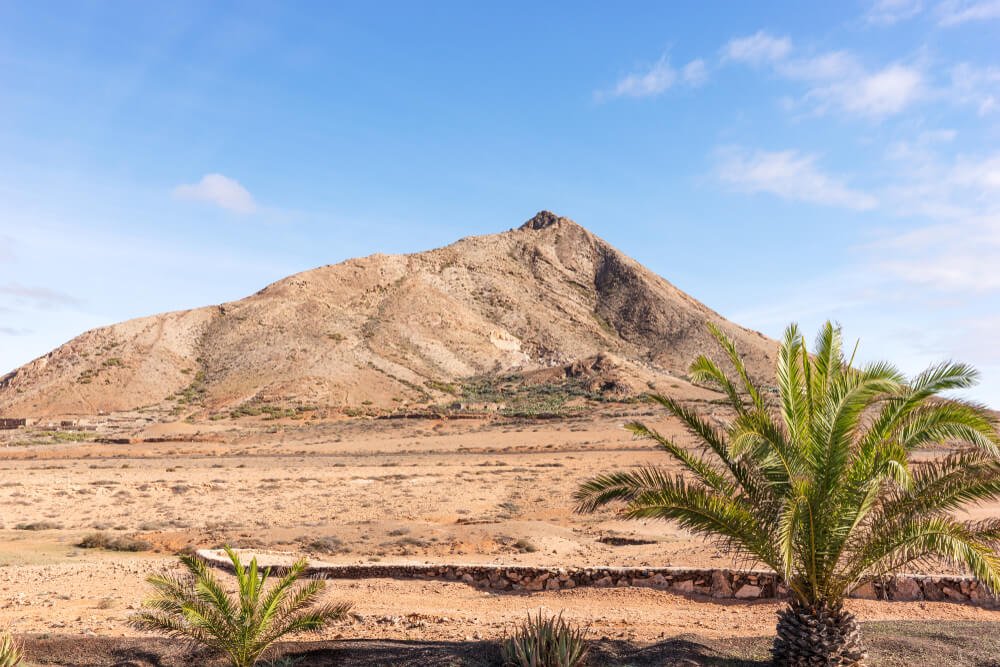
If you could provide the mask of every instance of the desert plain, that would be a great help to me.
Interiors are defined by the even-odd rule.
[[[94,433],[8,431],[0,448],[0,623],[25,636],[129,637],[137,634],[126,623],[147,593],[146,575],[176,567],[176,551],[227,545],[266,555],[304,556],[315,562],[734,567],[738,565],[712,545],[664,521],[623,522],[612,508],[592,515],[574,513],[572,494],[578,483],[598,472],[646,463],[669,464],[649,442],[634,440],[622,424],[639,418],[684,442],[678,427],[647,406],[635,403],[599,407],[561,420],[499,417],[395,419],[358,418],[329,420],[244,418],[217,422],[157,424],[98,437]],[[486,592],[459,582],[376,579],[330,580],[325,596],[354,603],[353,616],[326,629],[321,638],[467,642],[499,638],[529,611],[548,610],[587,624],[594,636],[643,644],[688,634],[707,639],[769,636],[779,601],[720,600],[649,588],[581,588],[574,590],[508,593]],[[1000,610],[946,602],[849,601],[862,621],[1000,621]],[[146,542],[139,552],[77,546],[92,534]]]

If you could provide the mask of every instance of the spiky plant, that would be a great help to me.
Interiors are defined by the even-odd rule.
[[[544,616],[540,610],[534,618],[529,611],[527,619],[518,625],[512,635],[505,637],[501,644],[501,651],[505,667],[578,667],[583,664],[588,652],[586,641],[586,630],[577,627],[564,619],[561,614],[557,616]]]
[[[191,641],[195,644],[226,655],[234,667],[249,667],[256,664],[263,653],[280,638],[296,632],[320,630],[330,621],[344,617],[352,606],[347,603],[319,605],[318,600],[326,582],[316,580],[300,585],[296,585],[307,565],[304,559],[293,564],[281,578],[268,587],[270,568],[260,571],[255,557],[245,567],[235,551],[226,546],[226,551],[235,572],[237,588],[235,595],[228,592],[205,562],[193,555],[183,555],[179,557],[186,571],[185,575],[161,574],[148,577],[156,592],[144,605],[145,609],[132,617],[130,622],[133,627]]]
[[[23,665],[23,652],[20,644],[9,632],[4,632],[0,634],[0,667],[18,667]]]
[[[665,518],[713,540],[745,562],[759,561],[774,569],[790,591],[790,604],[780,613],[772,655],[779,665],[863,665],[867,657],[854,618],[842,608],[844,599],[861,582],[936,558],[963,565],[994,591],[1000,589],[1000,519],[962,521],[951,514],[965,505],[1000,498],[1000,469],[997,431],[984,409],[970,402],[935,398],[940,392],[973,386],[978,373],[966,364],[946,363],[930,368],[908,381],[887,362],[858,367],[844,356],[840,328],[828,322],[820,331],[811,355],[796,325],[787,327],[776,364],[777,394],[774,399],[752,380],[733,342],[717,328],[710,327],[734,373],[728,375],[717,362],[701,355],[690,368],[692,379],[723,391],[733,411],[732,422],[723,428],[667,396],[652,395],[704,448],[693,452],[639,422],[626,426],[637,436],[655,441],[684,471],[679,475],[653,466],[602,475],[582,484],[576,495],[580,511],[590,511],[615,500],[625,502],[624,515],[632,519]],[[957,451],[931,463],[916,466],[908,458],[914,450],[946,442]]]

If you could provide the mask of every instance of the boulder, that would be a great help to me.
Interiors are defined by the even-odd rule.
[[[894,582],[892,600],[918,600],[923,598],[920,585],[914,579],[907,577],[899,577]]]

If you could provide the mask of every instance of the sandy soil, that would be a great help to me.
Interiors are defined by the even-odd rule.
[[[578,483],[598,471],[644,463],[665,463],[663,456],[621,430],[627,416],[607,414],[585,419],[550,422],[360,420],[320,424],[277,422],[157,430],[156,438],[182,437],[182,441],[118,445],[79,443],[0,448],[0,621],[20,633],[131,635],[126,616],[142,602],[147,574],[174,565],[173,552],[185,547],[227,544],[304,554],[334,562],[485,562],[574,565],[655,565],[730,566],[730,560],[705,543],[663,522],[624,523],[611,510],[588,516],[573,514],[571,494]],[[525,595],[487,593],[456,583],[375,580],[330,582],[328,596],[354,602],[357,616],[330,629],[325,637],[465,640],[496,637],[528,610],[550,608],[591,626],[596,635],[645,642],[690,631],[704,637],[757,636],[771,632],[777,602],[715,602],[647,589],[582,589]],[[1000,621],[1000,612],[945,603],[850,602],[863,620],[926,619]],[[141,538],[155,545],[151,552],[127,553],[77,548],[80,538],[95,531]],[[634,544],[614,547],[599,540],[612,536],[629,538]]]

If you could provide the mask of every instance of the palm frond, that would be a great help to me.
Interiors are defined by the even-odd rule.
[[[602,506],[615,502],[630,502],[644,493],[658,489],[670,481],[670,475],[659,468],[642,467],[629,471],[620,471],[597,476],[580,485],[574,495],[578,512],[591,512]]]
[[[763,530],[754,509],[739,499],[721,495],[706,489],[688,484],[682,477],[662,479],[658,488],[645,491],[630,501],[625,508],[625,516],[634,519],[670,519],[691,532],[714,539],[729,551],[746,556],[751,556],[777,570],[781,568],[768,530]]]
[[[733,485],[724,473],[703,457],[689,452],[678,445],[672,440],[638,422],[633,422],[625,425],[626,429],[638,437],[652,440],[657,443],[660,448],[668,453],[701,482],[714,489],[725,492],[733,492]]]
[[[745,390],[756,409],[761,410],[765,409],[762,393],[750,377],[743,360],[736,348],[734,341],[729,337],[716,325],[710,322],[707,326],[710,332],[724,351],[742,382]]]
[[[786,328],[778,356],[776,375],[781,401],[781,412],[785,425],[793,440],[803,442],[808,436],[808,411],[807,388],[803,371],[803,362],[808,366],[808,359],[797,324],[791,324]]]
[[[745,410],[744,402],[736,387],[720,367],[713,361],[705,355],[699,355],[689,367],[688,371],[691,381],[697,384],[713,385],[726,394],[731,406],[739,413]]]

